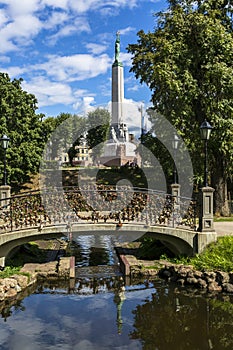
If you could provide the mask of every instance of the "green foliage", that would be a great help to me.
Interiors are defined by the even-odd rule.
[[[147,178],[146,177],[143,171],[139,168],[130,168],[122,166],[122,167],[111,168],[107,169],[100,169],[96,177],[96,181],[98,184],[111,185],[116,186],[117,182],[123,179],[127,179],[132,183],[133,187],[148,188]],[[95,170],[93,173],[95,174]]]
[[[106,110],[101,108],[97,108],[95,111],[91,112],[88,113],[87,122],[87,141],[88,145],[92,150],[92,154],[94,162],[96,162],[100,154],[103,147],[103,143],[107,140],[109,132],[110,120],[110,113]]]
[[[13,266],[6,266],[3,271],[0,271],[0,278],[7,278],[15,274],[18,274],[21,268],[21,266],[17,267]]]
[[[199,270],[221,270],[227,272],[233,271],[233,237],[231,236],[218,237],[217,242],[210,244],[202,253],[190,258],[186,257],[178,257],[170,259],[165,255],[161,256],[161,258],[167,259],[172,262],[179,264],[188,264],[192,265]]]
[[[80,145],[86,137],[87,144],[92,150],[94,161],[99,156],[103,145],[102,144],[107,138],[109,129],[110,115],[108,111],[100,108],[97,108],[96,110],[88,114],[87,118],[67,113],[62,113],[56,118],[48,118],[45,120],[43,125],[45,138],[48,143],[47,149],[49,150],[51,160],[59,159],[59,155],[64,151],[68,153],[69,161],[70,165],[73,166],[73,160],[77,153],[76,150],[76,146]]]
[[[153,159],[150,158],[154,157],[157,159],[162,167],[165,175],[166,177],[167,183],[172,183],[172,175],[174,166],[173,165],[173,160],[171,156],[171,155],[163,144],[154,136],[149,132],[141,136],[141,142],[138,147],[138,151],[142,156],[144,161],[146,161],[150,164],[151,162],[153,165]],[[150,151],[152,152],[148,152],[148,150]]]
[[[214,218],[214,221],[217,222],[233,222],[233,215],[229,217],[223,217],[225,218],[221,217],[218,217]]]
[[[233,237],[229,236],[225,236],[218,239],[219,240],[215,243],[209,245],[202,254],[198,255],[191,260],[191,262],[197,269],[201,270],[206,269],[210,270],[215,270],[217,269],[228,272],[233,271]]]
[[[44,142],[42,124],[42,114],[37,115],[35,112],[37,108],[37,101],[34,95],[28,93],[22,89],[21,85],[22,79],[17,80],[15,79],[11,81],[9,77],[6,73],[0,73],[0,136],[6,134],[10,139],[9,147],[6,153],[7,166],[8,182],[15,183],[19,183],[27,180],[30,173],[34,173],[37,172],[39,165]],[[0,147],[0,177],[3,177],[3,151]]]
[[[174,256],[174,254],[160,242],[160,241],[150,237],[144,237],[138,250],[137,256],[141,259],[151,260],[156,259],[161,259],[161,256],[166,256],[166,258],[170,257],[170,258]]]
[[[164,115],[176,128],[185,141],[192,157],[196,178],[201,178],[203,171],[203,158],[199,156],[203,151],[203,145],[201,141],[199,127],[205,118],[212,124],[213,130],[209,144],[210,171],[212,176],[212,185],[216,190],[215,194],[217,211],[222,212],[227,209],[226,196],[227,179],[231,178],[233,169],[233,45],[232,6],[228,6],[228,1],[215,1],[207,0],[195,2],[189,0],[183,1],[179,0],[175,1],[170,1],[168,11],[156,13],[157,24],[153,32],[146,33],[141,30],[138,34],[138,43],[128,45],[128,50],[133,56],[133,65],[131,70],[140,81],[147,84],[151,90],[155,110]],[[152,118],[153,130],[156,135],[156,120]]]
[[[69,161],[70,165],[73,166],[73,159],[76,155],[75,146],[79,145],[86,131],[87,127],[87,122],[85,118],[77,115],[73,115],[69,113],[60,113],[56,118],[50,117],[51,118],[46,118],[43,124],[45,139],[47,143],[46,148],[50,155],[51,161],[55,161],[57,165],[57,160],[61,157],[61,153],[65,151],[68,153]]]

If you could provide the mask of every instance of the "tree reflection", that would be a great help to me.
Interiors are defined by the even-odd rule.
[[[210,334],[214,344],[220,344],[215,348],[222,349],[233,349],[233,295],[232,298],[229,297],[229,301],[224,301],[215,299],[210,301],[209,308],[209,315],[210,323],[209,321]]]
[[[138,305],[133,312],[135,316],[134,326],[135,330],[129,335],[133,339],[141,339],[143,346],[143,350],[152,350],[150,349],[165,350],[169,349],[178,350],[201,350],[214,349],[219,350],[224,349],[229,350],[233,348],[233,338],[232,334],[233,324],[233,303],[229,302],[230,307],[225,307],[225,302],[218,300],[209,300],[203,297],[192,294],[188,295],[168,287],[170,289],[162,288],[152,295],[152,299],[147,301],[142,305]]]
[[[6,301],[5,305],[0,309],[1,316],[4,320],[6,322],[8,317],[10,317],[14,312],[19,311],[25,311],[26,309],[23,303],[23,300],[19,300],[15,301],[16,300],[12,300],[10,301]]]

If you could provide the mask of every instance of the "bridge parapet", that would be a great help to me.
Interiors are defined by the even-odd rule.
[[[168,194],[147,189],[137,188],[133,188],[105,186],[101,186],[97,189],[87,188],[81,190],[77,187],[71,187],[57,188],[34,191],[12,196],[6,201],[7,205],[0,206],[0,232],[2,233],[32,227],[36,227],[40,230],[47,225],[66,224],[68,225],[86,222],[95,223],[101,222],[106,224],[110,222],[114,222],[118,225],[128,222],[134,222],[143,223],[147,225],[154,225],[161,224],[172,227],[183,225],[195,230],[197,226],[196,221],[197,216],[196,209],[196,202],[188,198],[179,197]]]

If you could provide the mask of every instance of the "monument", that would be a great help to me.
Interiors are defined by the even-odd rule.
[[[127,125],[124,121],[124,106],[127,106],[124,103],[124,86],[123,65],[119,58],[120,52],[120,34],[118,31],[116,35],[115,48],[115,59],[112,65],[112,92],[111,115],[111,121],[109,139],[105,144],[103,150],[102,154],[100,158],[100,163],[109,166],[121,166],[127,163],[139,163],[139,155],[136,154],[137,142],[134,138],[133,134],[129,134]]]

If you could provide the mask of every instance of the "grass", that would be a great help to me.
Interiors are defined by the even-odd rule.
[[[0,271],[0,278],[7,278],[15,274],[19,274],[19,272],[21,268],[21,266],[18,267],[6,266],[4,270],[2,271]]]
[[[28,282],[30,279],[30,273],[26,272],[20,272],[21,266],[16,267],[12,266],[6,266],[4,270],[2,271],[0,271],[0,278],[8,278],[14,275],[23,275],[28,277]]]
[[[233,222],[233,215],[229,217],[216,217],[214,218],[214,222]]]
[[[181,264],[186,264],[193,265],[197,269],[201,271],[206,270],[220,270],[225,272],[229,272],[233,271],[233,236],[226,236],[224,237],[219,237],[217,242],[211,243],[202,253],[197,255],[193,257],[185,257],[169,258],[165,255],[161,256],[160,258],[166,259],[174,263]]]

